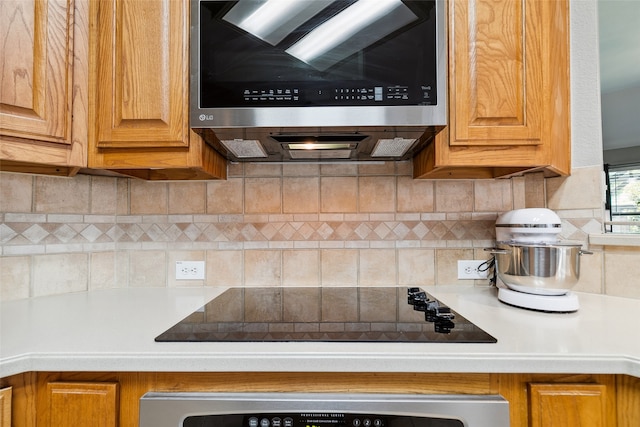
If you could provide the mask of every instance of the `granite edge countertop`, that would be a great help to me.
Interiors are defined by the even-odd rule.
[[[541,313],[508,306],[498,301],[495,288],[453,285],[428,287],[424,289],[496,338],[499,342],[489,344],[431,343],[246,342],[242,343],[198,343],[154,342],[155,337],[227,289],[219,287],[179,288],[129,288],[91,291],[5,302],[0,304],[0,377],[33,371],[214,372],[235,371],[306,372],[431,372],[486,373],[599,373],[622,374],[640,377],[640,331],[637,327],[640,300],[583,293],[577,293],[581,307],[576,313]]]

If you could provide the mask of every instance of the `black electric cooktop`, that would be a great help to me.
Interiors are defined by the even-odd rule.
[[[496,339],[419,288],[393,287],[331,287],[327,288],[309,287],[263,287],[259,288],[231,288],[154,339],[159,342],[272,342],[304,341],[349,342],[432,342],[455,343],[496,343]]]

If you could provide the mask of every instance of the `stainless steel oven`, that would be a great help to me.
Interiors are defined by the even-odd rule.
[[[140,403],[140,427],[509,427],[509,403],[499,395],[439,395],[371,394],[285,393],[200,393],[183,392],[163,393],[149,392],[142,397]]]

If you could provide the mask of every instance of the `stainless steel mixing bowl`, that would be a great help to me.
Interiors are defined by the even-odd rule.
[[[582,244],[561,242],[536,244],[509,242],[499,242],[496,248],[485,249],[495,255],[496,263],[496,271],[499,278],[507,286],[517,291],[543,295],[561,295],[566,293],[578,282],[580,271],[580,255],[593,253],[581,249]]]

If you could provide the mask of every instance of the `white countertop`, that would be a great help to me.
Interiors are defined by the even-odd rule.
[[[579,312],[568,314],[539,313],[504,305],[497,300],[495,289],[460,286],[425,287],[425,290],[498,339],[496,344],[417,343],[311,343],[291,342],[269,343],[156,343],[155,337],[222,292],[226,288],[132,288],[85,292],[5,302],[0,305],[0,377],[31,371],[258,371],[394,372],[605,373],[627,374],[640,378],[640,300],[578,293],[581,306]]]

